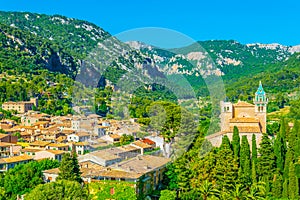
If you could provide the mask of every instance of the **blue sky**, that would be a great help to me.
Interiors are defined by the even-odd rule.
[[[195,40],[226,39],[233,39],[243,43],[280,43],[286,45],[295,45],[300,44],[300,1],[271,1],[267,0],[237,1],[230,0],[224,1],[218,0],[202,1],[200,0],[196,1],[186,0],[182,1],[172,0],[150,0],[146,1],[140,0],[129,0],[125,1],[107,0],[60,0],[0,0],[0,10],[5,11],[27,11],[48,14],[59,14],[67,16],[86,20],[95,23],[109,32],[114,35],[124,31],[136,28],[151,27],[160,27],[174,30],[187,35]]]

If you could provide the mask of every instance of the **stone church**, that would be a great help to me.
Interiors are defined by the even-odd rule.
[[[231,141],[233,132],[234,125],[239,129],[240,137],[242,137],[242,135],[246,135],[250,144],[251,144],[252,134],[256,135],[257,142],[260,143],[262,135],[262,133],[266,133],[266,126],[267,106],[268,100],[265,92],[262,86],[261,82],[260,82],[254,98],[253,104],[247,103],[249,102],[239,101],[235,104],[228,102],[220,101],[221,111],[221,116],[220,114],[221,121],[220,128],[221,126],[221,131],[217,133],[210,135],[206,137],[214,146],[218,146],[221,144],[223,135],[227,135]]]

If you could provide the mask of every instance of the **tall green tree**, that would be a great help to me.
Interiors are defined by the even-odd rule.
[[[274,151],[276,159],[276,165],[277,167],[280,171],[282,173],[284,169],[284,160],[285,150],[284,146],[286,141],[285,141],[283,136],[280,134],[278,134],[275,139],[274,144]]]
[[[80,183],[82,182],[80,168],[78,163],[77,156],[75,152],[73,152],[72,155],[69,153],[64,154],[59,168],[59,174],[57,178],[57,180],[63,180],[76,181]]]
[[[240,152],[240,167],[241,165],[244,171],[245,169],[245,162],[246,160],[250,161],[250,148],[249,143],[247,137],[248,136],[242,136],[242,142]]]
[[[278,172],[274,175],[274,178],[272,186],[272,193],[273,197],[280,198],[281,198],[282,194],[283,184],[283,179],[282,175]]]
[[[288,180],[289,176],[289,171],[290,171],[289,169],[291,161],[293,164],[294,160],[293,162],[294,155],[293,157],[293,152],[290,147],[289,149],[288,147],[285,159],[284,170],[284,171],[283,175],[285,180]]]
[[[251,151],[252,155],[252,162],[253,160],[256,164],[257,162],[257,148],[256,135],[254,134],[252,134],[252,153]]]
[[[257,182],[257,176],[256,169],[256,165],[254,161],[255,160],[252,160],[252,164],[251,175],[252,184],[256,184]]]
[[[222,142],[220,147],[221,151],[223,149],[230,149],[231,151],[231,144],[229,139],[227,135],[226,135],[222,138]]]
[[[290,162],[289,171],[289,176],[288,189],[288,193],[289,199],[299,199],[300,196],[299,195],[298,177],[297,179],[295,171],[295,166],[293,162]]]
[[[247,187],[251,185],[251,166],[250,161],[251,163],[250,152],[250,148],[247,136],[242,136],[242,142],[240,152],[240,167],[241,171],[239,175],[239,178],[242,184]]]
[[[234,157],[237,161],[239,159],[240,151],[240,137],[238,128],[235,125],[233,131],[232,145],[234,156]]]
[[[283,183],[282,197],[284,198],[288,198],[289,194],[288,196],[289,189],[288,191],[288,181],[286,178]]]
[[[274,150],[270,139],[267,134],[264,134],[262,138],[262,141],[260,145],[259,152],[261,156],[258,159],[257,168],[257,172],[260,177],[263,177],[270,181],[273,179],[273,176],[275,168],[275,159]]]
[[[228,190],[233,189],[234,184],[238,181],[238,164],[234,157],[232,150],[228,148],[224,148],[217,152],[216,157],[216,162],[214,174],[214,179],[215,179],[218,186],[217,190],[218,189],[221,190],[225,189]]]
[[[291,148],[292,152],[294,156],[293,160],[297,160],[300,154],[300,152],[296,152],[299,151],[298,142],[300,141],[298,141],[300,137],[300,124],[298,120],[295,120],[294,123],[294,125],[291,132],[290,133],[288,139],[288,147]]]
[[[276,135],[280,135],[282,137],[283,141],[287,141],[287,138],[289,134],[290,129],[288,123],[288,121],[284,118],[282,118],[280,122],[280,126],[279,133]],[[283,145],[283,146],[285,153],[287,150],[287,146],[285,142]]]

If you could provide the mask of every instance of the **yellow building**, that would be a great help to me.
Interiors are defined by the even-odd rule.
[[[267,107],[268,99],[266,98],[266,94],[263,89],[261,81],[257,90],[255,94],[254,103],[255,104],[251,104],[243,101],[239,101],[235,104],[228,102],[220,101],[221,113],[220,117],[221,123],[220,125],[221,131],[205,137],[212,143],[213,146],[221,146],[222,139],[225,135],[229,137],[230,140],[232,140],[233,133],[233,129],[235,126],[239,129],[240,136],[246,136],[251,146],[251,140],[253,135],[255,135],[257,143],[259,144],[262,138],[262,133],[266,133],[266,125]]]
[[[31,98],[30,101],[13,102],[6,102],[2,104],[2,108],[3,110],[14,111],[12,110],[19,112],[17,113],[22,113],[22,114],[27,112],[28,111],[33,109],[33,106],[37,107],[38,106],[37,99],[35,98]]]
[[[232,132],[235,125],[239,130],[239,132],[248,133],[266,133],[266,125],[267,105],[268,101],[266,97],[266,94],[263,89],[261,82],[260,83],[257,91],[255,94],[254,105],[243,101],[239,101],[235,105],[230,102],[225,102],[221,101],[221,132]]]

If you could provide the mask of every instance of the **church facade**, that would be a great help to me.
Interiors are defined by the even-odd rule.
[[[249,102],[239,101],[234,104],[230,102],[226,102],[222,101],[220,102],[221,112],[220,116],[221,122],[220,126],[221,130],[220,132],[210,135],[206,137],[214,146],[218,146],[221,144],[223,135],[227,135],[231,141],[232,138],[233,130],[235,126],[239,129],[240,137],[242,137],[242,135],[246,135],[250,144],[251,144],[252,134],[256,135],[257,142],[260,143],[261,137],[262,137],[262,133],[266,133],[266,124],[267,108],[268,100],[265,92],[262,86],[261,82],[260,82],[253,101],[253,104],[247,103]]]

